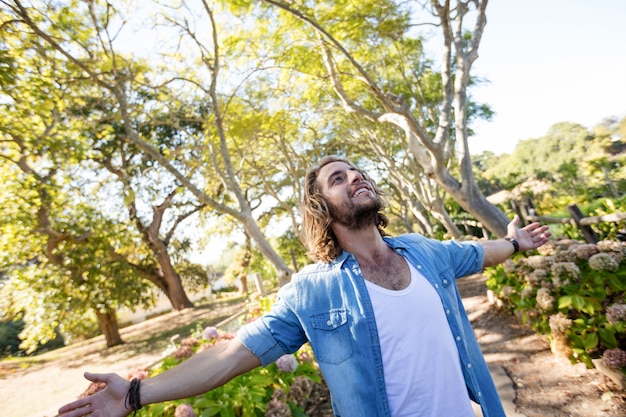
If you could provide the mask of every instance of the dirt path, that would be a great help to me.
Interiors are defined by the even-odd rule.
[[[477,275],[458,281],[465,305],[484,353],[488,362],[502,366],[514,382],[516,393],[515,404],[518,412],[529,417],[626,417],[626,393],[618,390],[614,383],[594,369],[588,370],[582,365],[573,366],[567,360],[556,357],[551,353],[546,339],[533,333],[510,316],[497,311],[487,301],[484,277]],[[34,358],[30,368],[22,369],[8,362],[0,362],[0,417],[53,417],[59,406],[76,398],[89,384],[81,377],[85,370],[96,372],[115,372],[125,376],[132,369],[154,363],[169,343],[168,339],[181,326],[195,327],[196,322],[204,326],[217,323],[240,309],[242,305],[222,303],[211,307],[171,313],[122,329],[122,335],[128,344],[111,349],[104,349],[104,339],[100,337]]]

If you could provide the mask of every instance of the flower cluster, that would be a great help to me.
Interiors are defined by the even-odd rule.
[[[598,245],[592,244],[582,244],[575,247],[574,251],[578,259],[583,260],[588,260],[592,256],[599,253]]]
[[[610,349],[606,350],[603,354],[603,359],[606,365],[611,368],[620,370],[626,366],[626,351],[618,348]]]
[[[278,389],[273,393],[272,398],[267,404],[265,417],[290,417],[293,415],[288,403],[292,403],[297,406],[303,406],[309,398],[311,394],[313,386],[313,382],[306,376],[301,375],[294,378],[293,384],[289,387],[288,395],[283,389]]]
[[[548,271],[544,269],[537,269],[526,275],[525,274],[525,279],[528,285],[532,287],[538,287],[542,285],[542,283],[546,282],[548,275]]]
[[[515,288],[511,286],[504,286],[501,291],[502,296],[506,298],[510,297],[515,291]]]
[[[591,269],[598,271],[616,271],[619,267],[618,262],[610,254],[605,252],[601,252],[590,257],[588,261]]]
[[[127,376],[127,379],[130,380],[137,378],[137,379],[142,380],[148,378],[149,374],[149,370],[145,368],[137,368],[135,369],[130,371]]]
[[[616,324],[621,321],[626,321],[626,304],[614,304],[607,307],[606,314],[607,321],[611,324]]]
[[[290,388],[289,393],[289,397],[297,404],[303,404],[309,397],[311,393],[313,387],[313,383],[308,377],[300,375],[294,378],[294,381]]]
[[[174,357],[178,360],[179,360],[193,356],[194,352],[192,348],[192,346],[186,345],[181,345],[173,354]]]
[[[563,313],[560,312],[550,316],[549,320],[549,324],[550,328],[553,333],[559,333],[563,334],[572,327],[573,321],[565,316]]]
[[[218,339],[219,335],[218,330],[214,327],[207,327],[203,330],[201,338],[209,341]]]
[[[276,364],[279,370],[290,373],[295,372],[298,366],[297,360],[295,356],[291,354],[287,354],[280,357],[276,362]]]
[[[549,289],[545,288],[540,288],[537,292],[536,299],[537,305],[541,310],[548,311],[552,310],[554,306],[554,302],[555,302],[554,298],[551,294]]]
[[[187,404],[181,404],[176,407],[174,415],[176,417],[196,417],[196,414],[194,410],[191,405]]]
[[[552,265],[551,269],[552,277],[552,281],[555,287],[560,287],[569,284],[570,280],[577,281],[580,275],[580,268],[573,262],[557,262]]]
[[[186,346],[193,347],[198,345],[199,344],[199,340],[197,338],[193,337],[189,337],[184,339],[181,341],[181,346]]]
[[[273,392],[272,398],[267,404],[265,417],[291,417],[292,415],[291,410],[287,402],[287,394],[279,389]]]

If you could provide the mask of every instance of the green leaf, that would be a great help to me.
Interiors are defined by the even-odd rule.
[[[586,350],[590,350],[598,346],[599,341],[598,334],[596,333],[590,333],[588,334],[583,336],[582,339],[583,344]]]
[[[610,349],[615,349],[618,345],[617,340],[614,333],[611,331],[605,328],[600,328],[599,331],[600,338],[604,346],[605,346]]]
[[[575,294],[571,296],[571,302],[574,308],[578,310],[578,311],[582,311],[586,304],[585,298],[579,295]]]
[[[572,296],[567,295],[559,298],[558,308],[561,309],[567,308],[571,306],[573,302],[572,300]]]

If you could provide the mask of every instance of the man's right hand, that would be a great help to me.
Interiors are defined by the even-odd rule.
[[[86,372],[84,375],[89,381],[106,383],[106,387],[92,395],[77,400],[62,406],[59,410],[59,417],[76,417],[90,415],[96,417],[124,417],[130,414],[133,410],[125,407],[125,399],[130,386],[130,382],[116,374],[95,374]]]

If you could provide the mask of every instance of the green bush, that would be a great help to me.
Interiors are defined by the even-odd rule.
[[[586,244],[571,240],[551,241],[539,249],[537,254],[520,254],[500,265],[486,270],[487,286],[502,302],[535,330],[548,336],[553,352],[569,357],[574,363],[583,362],[589,367],[593,367],[591,359],[604,357],[605,361],[626,374],[626,242],[602,241],[597,244]]]

